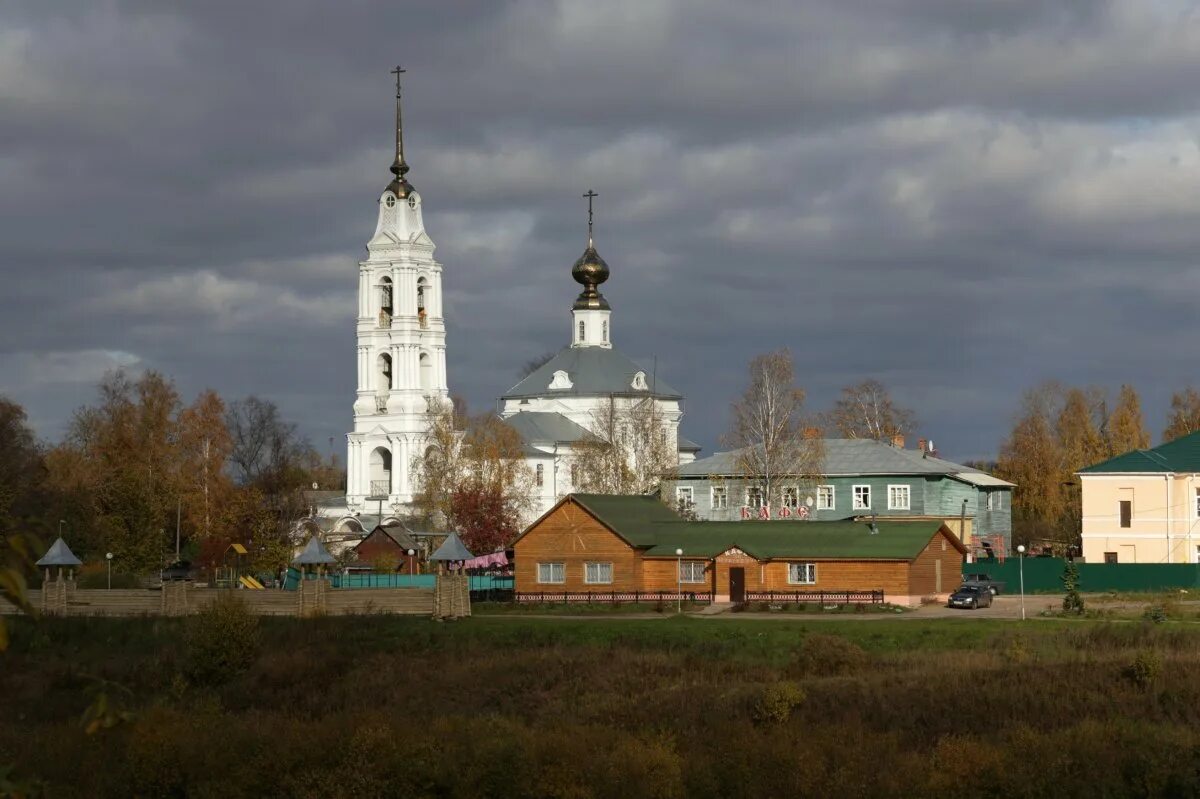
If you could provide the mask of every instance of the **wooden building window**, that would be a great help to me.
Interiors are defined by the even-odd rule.
[[[799,508],[799,488],[795,486],[788,486],[783,488],[782,505],[785,507],[793,510]]]
[[[810,585],[815,584],[817,580],[815,563],[788,563],[788,580],[789,584],[798,585]]]
[[[831,485],[822,485],[817,487],[817,493],[816,506],[818,510],[834,510],[836,504],[835,487]]]
[[[710,496],[712,509],[724,509],[728,507],[728,489],[724,486],[712,486]]]
[[[888,508],[891,510],[910,510],[910,497],[911,493],[909,485],[888,485]]]
[[[746,505],[753,509],[759,509],[764,507],[764,498],[762,488],[755,486],[747,489],[746,496]]]
[[[853,488],[853,510],[865,510],[871,508],[871,487],[868,485],[855,485]]]
[[[1118,563],[1118,552],[1104,552],[1104,562],[1112,564]]]
[[[610,562],[587,562],[585,565],[585,584],[611,584],[613,581],[613,564]]]
[[[676,486],[676,499],[678,507],[686,509],[694,505],[694,488],[691,486]]]
[[[561,562],[553,562],[549,563],[538,563],[537,582],[543,584],[560,584],[565,583],[565,564]]]
[[[690,583],[692,584],[705,582],[705,561],[681,561],[679,564],[679,581],[682,583]]]
[[[1132,511],[1132,502],[1129,500],[1120,500],[1119,506],[1120,527],[1125,528],[1131,527]]]

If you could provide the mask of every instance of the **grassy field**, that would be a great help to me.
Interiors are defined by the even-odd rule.
[[[466,796],[475,797],[890,796],[1187,796],[1200,794],[1200,625],[1165,622],[926,620],[550,619],[479,617],[453,624],[388,617],[344,617],[311,620],[263,619],[254,631],[216,626],[245,645],[215,652],[224,666],[214,672],[194,619],[51,619],[17,624],[12,649],[0,658],[0,781],[57,796]]]

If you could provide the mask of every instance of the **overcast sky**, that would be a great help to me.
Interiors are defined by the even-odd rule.
[[[39,433],[53,440],[108,368],[157,369],[173,377],[188,398],[203,388],[273,399],[325,450],[343,451],[353,397],[357,271],[390,165],[393,64],[405,65],[406,152],[444,272],[450,386],[480,411],[514,383],[525,360],[568,343],[572,264],[586,244],[584,190],[597,190],[597,247],[612,269],[613,340],[688,396],[682,431],[713,451],[751,355],[787,345],[813,408],[828,406],[841,386],[872,376],[887,383],[949,458],[994,456],[1024,389],[1046,378],[1110,386],[1135,383],[1157,435],[1171,391],[1197,379],[1200,334],[1200,15],[1194,2],[1068,0],[744,2],[685,0],[461,2],[6,2],[0,18],[0,391],[25,404]]]

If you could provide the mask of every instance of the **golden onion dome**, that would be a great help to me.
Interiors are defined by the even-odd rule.
[[[610,272],[608,265],[598,253],[590,239],[588,247],[574,265],[572,269],[572,278],[585,287],[574,304],[574,309],[595,309],[608,310],[609,306],[606,300],[598,291],[598,286],[609,278]]]

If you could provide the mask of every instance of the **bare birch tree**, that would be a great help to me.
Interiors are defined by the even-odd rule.
[[[794,367],[790,351],[783,349],[754,357],[749,366],[749,384],[741,398],[732,404],[733,418],[731,428],[722,441],[737,450],[737,468],[749,486],[759,488],[765,506],[774,506],[780,498],[784,479],[790,483],[812,480],[820,474],[823,452],[820,437],[806,437],[802,415],[805,392],[795,385]]]
[[[589,493],[614,494],[645,494],[653,492],[664,478],[673,474],[678,465],[678,451],[669,430],[667,421],[653,398],[626,398],[610,397],[607,403],[593,411],[589,438],[576,444],[573,467],[576,475],[576,488]]]
[[[873,378],[860,383],[843,388],[841,396],[836,402],[828,417],[831,426],[846,438],[862,438],[884,441],[913,432],[916,426],[915,414],[912,410],[897,406],[883,383]]]

